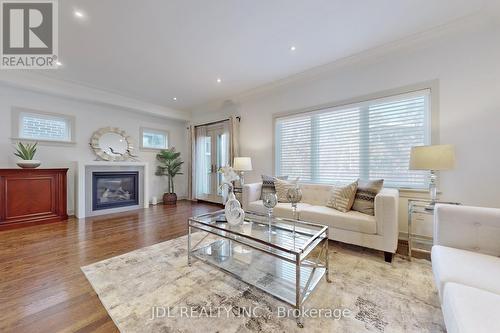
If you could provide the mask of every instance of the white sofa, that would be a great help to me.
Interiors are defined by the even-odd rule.
[[[399,192],[394,189],[384,189],[375,197],[375,217],[355,211],[343,212],[325,206],[330,196],[331,185],[307,184],[301,184],[302,199],[297,207],[298,219],[330,226],[330,239],[384,251],[386,261],[391,262],[392,256],[397,251],[398,235],[398,204]],[[244,184],[243,190],[242,205],[244,210],[265,213],[266,209],[260,199],[262,183]],[[279,203],[273,211],[274,216],[293,218],[291,203]]]
[[[432,248],[432,267],[441,302],[444,319],[448,333],[483,333],[500,332],[500,209],[447,205],[437,205],[435,209],[434,234],[434,244]]]

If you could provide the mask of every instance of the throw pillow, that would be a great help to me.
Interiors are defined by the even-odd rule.
[[[350,210],[354,202],[355,197],[358,186],[358,180],[350,184],[342,186],[334,186],[331,191],[329,199],[326,206],[333,208],[342,212],[346,212]]]
[[[289,202],[287,197],[288,191],[288,190],[296,187],[297,185],[298,177],[296,180],[292,181],[280,180],[282,179],[275,178],[274,184],[275,184],[276,193],[278,200],[278,202],[288,203]]]
[[[276,178],[282,180],[287,180],[289,176],[285,176],[275,177],[265,175],[261,175],[262,179],[262,184],[260,200],[262,200],[265,194],[268,193],[276,193],[275,184],[274,178],[275,179]]]
[[[360,184],[359,183],[356,193],[354,203],[353,202],[352,210],[358,211],[362,213],[370,215],[374,215],[374,204],[375,196],[380,192],[383,187],[384,179],[379,179]]]

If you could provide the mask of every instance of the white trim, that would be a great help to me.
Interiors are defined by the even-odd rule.
[[[320,112],[324,109],[334,109],[355,104],[359,104],[376,100],[389,99],[398,95],[406,95],[414,93],[418,93],[424,90],[430,90],[432,113],[437,112],[439,105],[434,102],[434,98],[437,100],[438,96],[437,92],[439,87],[439,79],[418,83],[393,89],[386,90],[352,98],[316,105],[310,107],[275,113],[273,115],[273,121],[276,121],[276,118],[284,118],[296,115],[309,113]]]
[[[86,194],[89,189],[86,189],[86,167],[104,167],[111,170],[115,167],[136,167],[143,168],[143,199],[142,208],[149,208],[149,168],[148,163],[142,162],[121,162],[99,161],[94,161],[90,162],[78,162],[76,170],[75,199],[75,214],[77,218],[82,218],[86,217]],[[107,211],[103,211],[95,215],[105,214]]]
[[[46,144],[54,143],[55,144],[74,144],[76,135],[76,117],[71,115],[42,111],[28,108],[13,106],[11,109],[11,140],[17,140],[22,141],[43,142]],[[30,115],[39,116],[42,118],[47,118],[64,119],[69,126],[68,130],[69,140],[62,140],[46,138],[42,138],[24,137],[21,134],[21,118],[22,114],[26,114]]]
[[[46,140],[37,139],[29,138],[12,137],[8,138],[12,141],[14,141],[18,142],[19,141],[33,143],[38,143],[39,145],[50,146],[62,146],[69,145],[69,146],[78,144],[75,142],[77,141],[66,141]]]
[[[170,147],[170,134],[168,130],[146,127],[140,127],[139,136],[139,149],[142,151],[151,151],[156,152],[167,149]],[[166,139],[166,147],[162,148],[146,147],[143,146],[143,135],[145,131],[148,132],[165,135]]]
[[[396,52],[406,51],[410,52],[417,49],[424,43],[436,40],[445,36],[469,29],[474,29],[485,24],[485,18],[481,10],[464,17],[458,18],[450,22],[425,31],[419,32],[412,35],[347,56],[328,63],[307,69],[301,72],[289,75],[285,77],[230,96],[225,96],[195,105],[188,109],[199,114],[205,114],[213,108],[217,108],[225,101],[229,100],[238,104],[245,100],[269,95],[277,90],[292,84],[312,82],[324,77],[330,77],[335,74],[338,70],[351,66],[368,62],[372,62],[376,59],[382,59],[387,56]],[[200,111],[200,109],[206,110],[207,112]]]
[[[318,111],[329,108],[339,108],[343,106],[359,103],[367,102],[373,100],[384,98],[389,98],[392,96],[411,93],[429,89],[430,107],[431,108],[430,137],[431,144],[439,144],[439,79],[434,80],[418,83],[394,89],[386,90],[352,98],[313,106],[305,108],[282,112],[279,112],[272,115],[273,127],[272,125],[273,131],[272,135],[273,139],[272,152],[272,167],[273,173],[276,173],[277,168],[276,161],[277,152],[276,148],[278,143],[276,141],[276,129],[277,119],[301,114],[306,114],[310,112]]]
[[[0,84],[46,94],[58,97],[62,97],[90,103],[117,107],[151,115],[158,117],[184,121],[191,121],[191,113],[187,111],[182,111],[173,109],[159,105],[150,103],[105,90],[75,82],[53,78],[47,76],[39,73],[14,71],[2,71],[0,78]]]
[[[327,103],[310,107],[288,111],[276,113],[272,115],[273,123],[273,129],[272,138],[273,136],[272,154],[273,158],[272,163],[272,169],[274,174],[279,174],[277,162],[278,150],[280,146],[277,136],[276,128],[279,120],[323,113],[327,108],[330,111],[347,107],[361,107],[365,104],[374,102],[381,102],[392,99],[400,95],[408,96],[419,95],[424,91],[428,91],[429,107],[430,117],[425,135],[425,140],[431,144],[439,144],[439,80],[435,80],[418,83],[408,86],[383,91],[340,101]],[[417,191],[422,190],[426,189],[416,188]],[[408,190],[405,187],[400,190]]]

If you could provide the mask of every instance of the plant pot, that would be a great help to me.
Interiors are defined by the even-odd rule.
[[[177,197],[176,193],[164,193],[163,196],[163,204],[166,205],[175,205],[177,201]]]
[[[18,160],[16,163],[19,167],[29,169],[36,168],[41,165],[41,162],[38,160]]]

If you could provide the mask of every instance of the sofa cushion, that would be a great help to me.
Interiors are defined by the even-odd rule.
[[[319,206],[326,206],[328,201],[330,197],[331,190],[333,187],[333,185],[323,184],[299,184],[302,191],[302,198],[301,202],[310,203],[308,204]]]
[[[293,211],[290,203],[278,203],[273,210],[273,214],[278,217],[287,218],[293,218]],[[249,203],[248,210],[250,211],[262,213],[267,213],[267,208],[263,204],[263,200],[260,200]],[[311,205],[302,202],[297,204],[297,211],[300,217],[300,212],[304,209],[311,206]]]
[[[382,190],[384,180],[382,179],[367,182],[359,183],[357,189],[354,202],[352,206],[352,210],[358,211],[365,214],[371,215],[375,215],[374,210],[374,203],[376,195]]]
[[[500,321],[498,317],[500,313],[500,295],[479,289],[463,285],[449,282],[445,284],[442,306],[443,315],[446,327],[448,333],[481,333],[500,332]]]
[[[350,184],[343,186],[334,186],[331,191],[329,201],[328,199],[327,205],[328,207],[336,209],[342,212],[346,212],[350,210],[353,204],[358,184],[358,179],[356,181]]]
[[[462,284],[478,288],[495,293],[500,294],[500,258],[492,256],[469,251],[436,245],[432,246],[432,267],[437,286],[442,299],[443,295],[443,290],[446,283],[453,282]]]
[[[267,209],[263,204],[263,200],[258,200],[249,203],[247,209],[248,211],[262,213],[267,213]]]
[[[286,203],[290,202],[288,200],[288,191],[297,187],[298,178],[294,180],[283,180],[276,178],[275,177],[274,181],[278,202]]]
[[[293,211],[290,203],[278,203],[274,208],[273,212],[275,216],[284,218],[288,218],[292,219],[294,218],[293,213]],[[310,204],[299,202],[297,205],[297,212],[300,220],[300,215],[303,210],[306,209],[311,206]]]
[[[369,234],[376,234],[377,230],[375,217],[355,211],[341,212],[335,209],[323,206],[311,206],[309,207],[303,207],[300,211],[299,215],[301,220],[325,225],[336,228]]]

